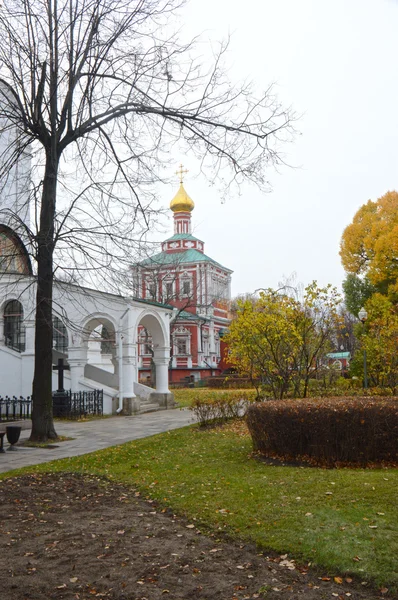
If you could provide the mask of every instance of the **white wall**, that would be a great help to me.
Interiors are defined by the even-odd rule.
[[[15,396],[19,397],[22,393],[22,361],[21,354],[15,352],[3,346],[0,346],[0,396]]]

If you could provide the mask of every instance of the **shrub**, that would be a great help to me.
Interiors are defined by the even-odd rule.
[[[224,422],[229,419],[233,418],[242,417],[246,412],[248,404],[254,401],[256,396],[256,392],[252,390],[251,391],[237,392],[228,391],[226,392],[208,392],[207,394],[201,393],[196,396],[193,401],[190,408],[194,413],[200,426],[207,426],[211,424],[215,424]]]
[[[365,465],[370,463],[393,462],[398,461],[398,398],[349,398],[333,398],[274,401],[252,404],[247,411],[247,423],[253,442],[254,449],[268,456],[276,456],[285,460],[308,460],[315,464],[330,466],[341,464],[356,464]]]

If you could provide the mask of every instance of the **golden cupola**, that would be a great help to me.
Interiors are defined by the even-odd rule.
[[[174,197],[171,201],[170,205],[170,209],[175,213],[182,212],[191,212],[194,208],[195,205],[193,201],[186,192],[182,182],[180,182],[180,186],[178,191]]]

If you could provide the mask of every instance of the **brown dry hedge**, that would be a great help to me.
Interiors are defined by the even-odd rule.
[[[255,403],[249,406],[247,413],[247,423],[253,442],[254,449],[269,457],[279,457],[284,460],[302,460],[305,456],[314,464],[333,466],[337,464],[358,464],[362,466],[373,463],[396,463],[398,459],[398,398],[394,397],[388,398],[351,397],[343,398],[301,399]]]

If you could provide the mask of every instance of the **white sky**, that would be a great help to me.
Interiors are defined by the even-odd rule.
[[[289,163],[300,167],[267,174],[273,185],[273,192],[265,194],[248,185],[242,189],[242,197],[232,198],[222,205],[215,190],[202,178],[195,178],[196,164],[185,157],[178,157],[191,171],[184,184],[196,205],[192,215],[195,235],[204,241],[206,254],[233,270],[232,295],[266,287],[276,287],[283,277],[296,273],[298,281],[305,284],[315,279],[321,284],[331,283],[340,287],[344,274],[338,253],[341,234],[359,207],[369,199],[375,200],[389,190],[398,188],[398,3],[393,0],[263,0],[191,0],[183,12],[185,34],[205,32],[213,41],[234,33],[229,54],[231,79],[253,78],[260,90],[276,80],[280,99],[303,115],[298,125],[301,135],[286,149]],[[163,187],[161,194],[167,207],[178,186],[177,181],[175,186]],[[172,232],[172,217],[164,226]]]

